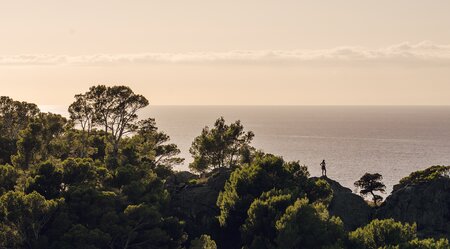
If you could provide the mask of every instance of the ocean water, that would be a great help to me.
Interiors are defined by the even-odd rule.
[[[246,130],[251,130],[256,134],[252,145],[265,152],[283,156],[284,160],[295,160],[308,166],[311,175],[317,176],[321,175],[320,163],[324,158],[327,162],[328,176],[353,190],[353,183],[366,172],[382,174],[389,193],[394,185],[403,177],[414,171],[434,165],[450,165],[450,107],[403,107],[385,106],[379,107],[327,106],[186,106],[154,106],[145,111],[143,116],[155,117],[159,128],[169,134],[182,151],[181,157],[186,158],[186,163],[177,169],[186,170],[191,159],[189,148],[194,138],[199,135],[205,125],[211,126],[218,117],[223,116],[228,123],[240,119]]]
[[[353,190],[353,183],[366,172],[382,174],[389,193],[394,185],[403,177],[414,171],[434,165],[450,165],[450,107],[392,106],[338,106],[334,107],[328,106],[151,106],[140,114],[142,118],[154,117],[159,128],[169,134],[172,142],[178,145],[181,150],[181,157],[187,158],[185,164],[176,168],[180,170],[187,170],[191,157],[188,150],[195,137],[199,135],[205,125],[211,126],[218,117],[223,116],[228,123],[237,120],[241,120],[246,130],[252,130],[255,134],[253,146],[266,152],[282,156],[286,160],[294,160],[307,165],[312,176],[320,176],[320,163],[324,158],[327,162],[328,176]],[[63,107],[48,107],[42,109],[65,114]]]

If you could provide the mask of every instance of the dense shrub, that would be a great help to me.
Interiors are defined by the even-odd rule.
[[[395,191],[402,188],[407,185],[409,185],[423,183],[432,181],[440,177],[449,177],[450,171],[450,166],[433,166],[424,170],[420,170],[412,173],[407,177],[404,178],[400,180],[400,183],[394,186],[394,191]]]

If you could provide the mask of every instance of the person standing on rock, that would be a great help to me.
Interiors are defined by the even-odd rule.
[[[325,160],[323,160],[320,165],[321,165],[322,175],[323,176],[327,177],[326,176],[326,164]]]

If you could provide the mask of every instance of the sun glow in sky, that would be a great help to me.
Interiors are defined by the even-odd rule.
[[[243,1],[146,1],[142,0],[124,1],[114,0],[84,1],[17,0],[0,2],[0,94],[44,105],[65,105],[71,102],[75,94],[85,92],[89,86],[97,84],[125,84],[147,97],[152,104],[161,105],[449,105],[450,77],[450,1],[389,0],[371,1],[350,0],[342,1],[277,1],[273,0]]]

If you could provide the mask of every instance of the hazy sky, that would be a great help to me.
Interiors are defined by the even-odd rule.
[[[75,94],[84,92],[93,84],[126,84],[147,97],[152,104],[191,105],[225,104],[240,105],[377,105],[381,104],[450,105],[450,0],[380,0],[376,1],[348,0],[275,1],[259,0],[220,1],[208,0],[173,1],[129,0],[66,1],[56,0],[0,1],[0,94],[45,105],[69,104]]]

